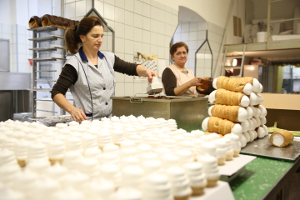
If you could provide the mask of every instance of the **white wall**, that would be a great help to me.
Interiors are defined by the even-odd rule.
[[[175,0],[162,0],[158,1],[152,0],[95,0],[95,7],[108,23],[115,31],[116,35],[115,40],[115,47],[116,55],[127,61],[133,61],[133,55],[139,51],[144,53],[157,54],[160,61],[159,63],[164,63],[167,67],[169,64],[169,43],[177,26],[179,6],[184,6],[194,11],[207,21],[207,27],[210,32],[208,36],[213,50],[214,62],[217,63],[219,54],[228,11],[231,0],[200,0],[202,1],[188,0],[183,1]],[[27,30],[30,17],[34,15],[41,16],[45,14],[62,15],[67,18],[80,20],[91,8],[91,0],[63,0],[64,10],[60,10],[62,4],[60,0],[14,0],[10,1],[4,0],[0,0],[0,38],[10,39],[11,43],[11,72],[31,72],[31,67],[27,59],[32,57],[32,52],[28,50],[32,45],[28,38],[30,38],[32,33]],[[147,81],[138,81],[130,77],[117,73],[117,82],[116,95],[120,96],[125,95],[132,95],[138,92],[146,92]],[[239,0],[234,3],[233,15],[240,17],[244,22],[244,4],[245,0]],[[240,38],[232,37],[232,15],[228,28],[228,36],[226,42],[235,43],[240,42]],[[207,75],[203,67],[203,75]]]

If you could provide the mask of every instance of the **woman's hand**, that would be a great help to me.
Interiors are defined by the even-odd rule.
[[[203,79],[201,78],[196,77],[192,79],[188,82],[190,82],[190,86],[200,86],[198,85],[202,86],[203,84]]]
[[[73,107],[75,108],[71,110],[70,113],[74,121],[79,122],[79,123],[85,120],[89,120],[88,119],[82,109],[77,109],[79,108]]]
[[[153,71],[148,69],[141,65],[138,65],[137,68],[137,74],[140,76],[146,77],[148,78],[148,82],[152,83],[150,82],[152,82],[152,78],[155,76],[157,76],[157,73]]]
[[[155,72],[151,70],[147,69],[146,73],[148,78],[148,82],[152,83],[150,82],[152,82],[152,78],[155,76],[156,77],[157,76],[156,72]]]

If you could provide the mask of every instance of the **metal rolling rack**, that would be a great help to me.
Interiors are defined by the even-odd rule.
[[[33,33],[33,37],[28,40],[32,41],[32,48],[28,49],[33,51],[32,58],[32,66],[32,88],[28,89],[32,92],[32,106],[33,118],[37,117],[37,111],[52,113],[52,115],[60,115],[65,113],[60,109],[53,103],[51,110],[37,109],[37,101],[53,101],[48,99],[37,99],[37,92],[50,92],[52,87],[56,81],[63,65],[62,63],[59,67],[56,67],[54,62],[58,61],[63,62],[66,60],[66,54],[63,47],[64,43],[63,37],[64,35],[65,29],[53,26],[48,26],[46,27],[42,27],[27,29]],[[42,88],[38,87],[38,82],[42,82],[50,84],[50,88]]]

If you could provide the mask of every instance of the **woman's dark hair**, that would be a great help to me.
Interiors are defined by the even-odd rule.
[[[100,18],[93,16],[89,16],[91,17],[86,17],[82,19],[79,23],[80,24],[74,25],[72,26],[67,29],[64,35],[65,43],[65,48],[67,52],[74,54],[76,54],[78,50],[82,43],[80,37],[78,36],[82,35],[86,35],[94,26],[102,26],[103,28],[103,23]]]
[[[186,43],[182,42],[178,42],[174,44],[173,44],[170,49],[170,55],[172,55],[172,57],[177,50],[177,48],[184,47],[185,47],[185,48],[188,54],[189,50],[189,49]]]

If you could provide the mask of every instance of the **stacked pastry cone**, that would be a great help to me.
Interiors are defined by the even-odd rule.
[[[262,138],[268,134],[266,125],[265,127],[267,111],[265,107],[261,105],[263,98],[260,94],[262,92],[263,88],[257,79],[252,77],[232,78],[221,76],[214,79],[213,84],[216,90],[209,95],[209,101],[215,105],[211,106],[208,111],[209,117],[203,120],[202,127],[206,132],[213,132],[224,135],[231,133],[238,135],[242,147],[245,147],[247,143],[252,141],[257,138]]]
[[[31,17],[28,23],[29,27],[30,28],[34,28],[50,26],[54,26],[66,29],[67,28],[71,26],[75,25],[79,23],[79,21],[69,19],[53,15],[45,14],[45,15],[41,17],[35,16]]]

